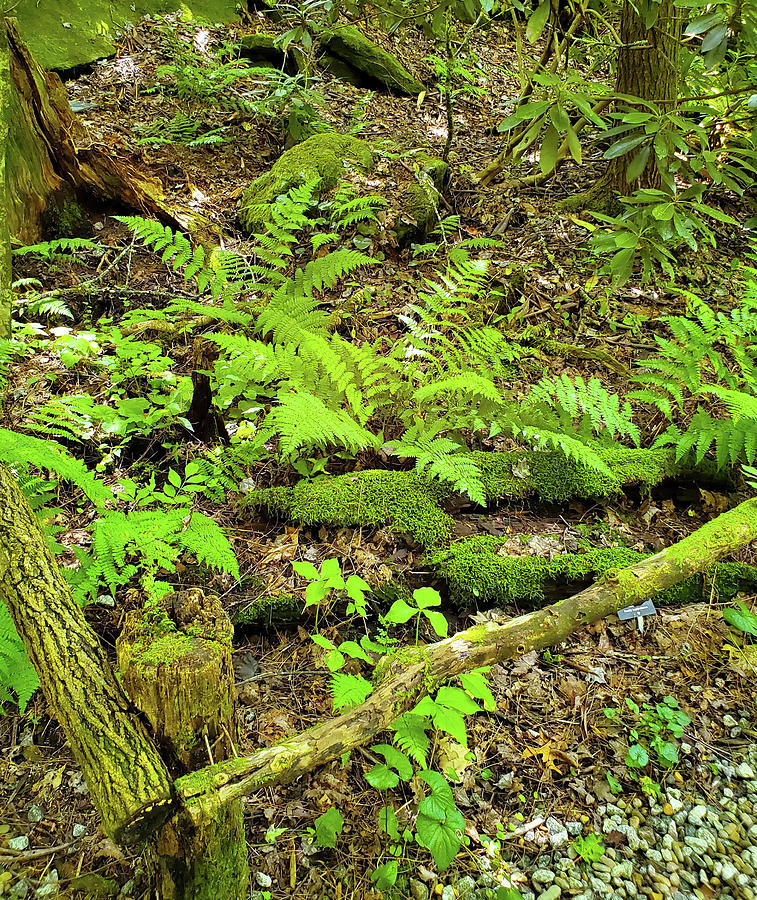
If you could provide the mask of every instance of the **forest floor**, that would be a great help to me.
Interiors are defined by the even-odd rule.
[[[411,843],[404,846],[400,867],[412,880],[407,896],[491,897],[509,878],[525,897],[609,897],[752,898],[757,896],[757,862],[748,853],[756,844],[757,782],[748,753],[756,738],[754,675],[739,656],[713,595],[701,603],[659,610],[643,627],[611,617],[577,634],[563,646],[495,667],[490,674],[497,712],[473,719],[468,731],[472,758],[459,762],[455,798],[466,819],[469,842],[449,872],[437,873],[428,852]],[[523,191],[476,187],[468,177],[499,152],[503,137],[494,130],[518,90],[513,34],[501,25],[476,32],[471,42],[480,95],[458,99],[446,202],[459,221],[452,239],[502,234],[504,252],[488,252],[492,278],[503,280],[519,265],[526,275],[510,311],[512,327],[540,324],[552,338],[580,347],[599,348],[629,368],[653,351],[665,328],[659,316],[685,310],[683,295],[661,280],[613,289],[586,248],[587,230],[555,206],[559,200],[589,186],[603,169],[600,150],[580,168],[569,162],[544,186]],[[0,896],[148,896],[139,875],[141,863],[104,837],[64,738],[38,694],[24,715],[0,719]],[[285,140],[279,117],[234,123],[226,142],[192,149],[178,143],[135,147],[135,137],[177,109],[175,99],[160,91],[145,93],[170,47],[168,32],[153,21],[131,31],[117,59],[105,61],[66,86],[93,140],[133,159],[168,186],[171,197],[199,208],[223,229],[225,246],[243,253],[253,246],[236,221],[240,192],[279,157]],[[318,770],[292,786],[264,791],[245,806],[255,886],[259,897],[379,897],[369,880],[386,847],[375,821],[385,799],[362,778],[374,754],[366,751]],[[530,500],[485,512],[462,499],[452,506],[456,535],[513,536],[513,550],[550,557],[583,544],[655,551],[676,541],[741,498],[737,494],[678,483],[604,502],[577,501],[560,507]],[[261,516],[239,521],[232,496],[227,504],[204,503],[203,509],[229,530],[244,578],[242,588],[220,577],[202,586],[220,592],[231,612],[263,593],[305,593],[289,563],[339,557],[344,573],[356,573],[374,586],[396,578],[418,587],[431,579],[421,548],[389,529],[298,527]],[[69,304],[74,321],[49,319],[26,330],[46,337],[60,324],[86,336],[105,315],[117,324],[126,307],[156,308],[187,285],[153,253],[134,244],[129,230],[110,216],[120,210],[89,206],[75,228],[105,248],[47,260],[17,256],[14,278],[35,278]],[[308,728],[332,714],[322,656],[303,626],[237,629],[234,646],[239,684],[241,754]],[[362,123],[360,138],[441,153],[446,137],[445,115],[427,58],[436,51],[422,33],[382,39],[430,87],[422,100],[364,91],[323,74],[324,116],[337,131]],[[356,341],[396,337],[424,279],[439,275],[443,253],[417,256],[386,243],[382,263],[333,292],[328,301]],[[11,368],[1,425],[22,430],[32,411],[51,397],[84,390],[98,398],[106,388],[90,369],[67,366],[50,350],[29,356]],[[675,768],[649,765],[644,783],[625,763],[633,720],[626,710],[626,698],[649,710],[645,728],[668,696],[689,716]],[[732,303],[732,262],[749,252],[742,232],[718,226],[719,246],[680,258],[676,284],[727,310]],[[627,388],[625,377],[594,361],[534,354],[533,376],[566,373],[599,378],[609,390]],[[346,824],[336,849],[316,849],[307,839],[315,817],[336,804]],[[71,565],[92,511],[71,501],[65,508],[62,563]],[[126,608],[120,603],[88,606],[89,622],[112,647]],[[142,472],[157,447],[148,441],[113,465],[109,478]],[[446,608],[451,630],[516,610],[458,610]],[[572,840],[603,834],[606,853],[598,860],[583,859]],[[192,343],[178,341],[169,348],[178,372],[191,372]],[[251,474],[259,487],[293,476],[268,464]],[[209,28],[204,40],[233,42],[249,27]],[[400,823],[411,814],[412,788],[394,792]],[[706,823],[720,842],[734,826],[732,850],[716,850]],[[737,198],[722,196],[725,212],[743,217]],[[181,583],[196,583],[197,571],[190,565],[176,576]],[[665,427],[661,419],[646,423],[646,441]],[[97,277],[96,292],[82,296],[81,283]],[[182,456],[204,449],[191,441],[181,445]],[[228,123],[229,112],[217,112],[208,125]],[[755,563],[751,549],[739,561]]]

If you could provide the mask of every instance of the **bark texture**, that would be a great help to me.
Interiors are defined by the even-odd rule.
[[[176,804],[171,779],[161,757],[119,685],[99,643],[59,571],[35,517],[8,469],[0,465],[0,599],[6,603],[36,671],[51,711],[64,730],[107,832],[116,842],[131,843],[152,832],[174,812]]]
[[[678,98],[679,86],[679,68],[678,63],[682,21],[681,12],[674,4],[674,0],[660,0],[656,23],[648,29],[632,4],[626,0],[622,6],[620,26],[621,45],[619,49],[616,88],[617,93],[653,101],[668,111]],[[660,175],[653,151],[644,170],[639,177],[630,183],[626,179],[626,171],[637,150],[611,160],[602,184],[605,191],[626,194],[638,188],[660,188]]]
[[[0,29],[6,30],[10,54],[11,89],[9,93],[10,118],[8,188],[8,217],[11,234],[25,244],[40,239],[39,220],[51,196],[67,188],[89,192],[99,199],[113,200],[162,219],[176,227],[193,231],[202,230],[201,218],[191,208],[167,203],[160,182],[144,175],[126,159],[117,157],[108,149],[95,145],[79,120],[71,111],[63,83],[57,75],[43,70],[34,61],[18,34],[14,19],[0,19]]]
[[[0,338],[9,338],[11,333],[12,296],[10,288],[12,282],[11,267],[10,233],[8,220],[9,198],[7,187],[7,171],[6,158],[8,154],[8,135],[10,84],[10,63],[7,36],[4,29],[0,28]]]
[[[268,785],[286,783],[371,740],[436,685],[463,672],[557,644],[575,631],[624,607],[641,602],[688,577],[710,567],[719,560],[757,539],[757,499],[752,499],[723,514],[683,541],[633,566],[619,570],[581,593],[503,624],[488,623],[474,627],[432,645],[399,653],[380,671],[378,687],[362,705],[334,719],[252,755],[218,764],[179,779],[176,786],[183,803],[196,822],[211,820],[223,806]]]

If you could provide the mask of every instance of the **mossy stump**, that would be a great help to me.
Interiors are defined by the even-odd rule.
[[[177,767],[187,772],[224,760],[235,753],[235,693],[231,649],[233,628],[218,598],[194,589],[169,595],[156,610],[131,612],[116,647],[122,682],[134,705],[145,715],[159,743],[177,761]],[[243,900],[249,888],[249,871],[241,800],[236,800],[223,809],[202,829],[195,829],[186,813],[178,816],[161,829],[146,856],[159,897],[174,900],[209,900],[220,897]]]

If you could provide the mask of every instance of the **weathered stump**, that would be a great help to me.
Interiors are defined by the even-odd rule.
[[[173,758],[180,769],[188,773],[208,764],[224,760],[234,753],[235,733],[234,717],[235,695],[231,650],[233,628],[218,598],[195,589],[167,596],[161,605],[130,614],[117,644],[118,662],[125,688],[135,706],[145,715],[165,756]],[[218,896],[235,900],[246,896],[249,876],[241,800],[235,800],[210,821],[197,829],[185,814],[177,817],[162,828],[146,855],[158,896],[167,900],[209,900]]]

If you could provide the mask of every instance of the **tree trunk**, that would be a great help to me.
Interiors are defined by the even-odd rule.
[[[6,603],[38,676],[49,705],[65,733],[102,819],[105,831],[116,841],[131,843],[152,832],[175,812],[174,791],[166,766],[115,677],[99,643],[59,571],[35,517],[8,469],[0,464],[0,599]]]
[[[679,88],[679,68],[678,63],[682,17],[673,0],[660,0],[657,20],[648,29],[630,1],[626,0],[621,10],[620,33],[621,45],[618,52],[616,87],[617,93],[655,102],[664,110],[669,110],[677,100]],[[661,181],[654,151],[650,153],[649,160],[641,175],[629,183],[626,178],[626,171],[639,147],[624,155],[611,159],[607,170],[601,182],[602,191],[612,196],[615,191],[625,195],[637,188],[660,188]]]
[[[176,784],[181,799],[196,822],[211,820],[224,805],[266,786],[288,782],[369,741],[440,683],[464,672],[520,656],[533,649],[544,649],[565,640],[572,632],[630,605],[635,605],[705,569],[757,539],[757,499],[751,499],[710,522],[679,543],[626,569],[618,570],[577,595],[501,624],[488,622],[460,632],[444,640],[388,659],[379,675],[378,686],[363,704],[336,718],[247,757],[234,759],[180,778]]]
[[[195,589],[168,595],[160,607],[131,613],[117,643],[117,656],[124,686],[136,707],[145,715],[161,747],[182,764],[184,771],[193,771],[209,762],[225,760],[234,752],[235,728],[235,689],[231,655],[232,625],[218,598]],[[166,824],[148,849],[145,856],[157,896],[166,900],[245,900],[249,889],[249,869],[241,800],[235,800],[199,830],[184,813]]]
[[[10,78],[10,65],[7,35],[4,29],[0,27],[0,339],[11,337],[12,296],[10,287],[12,282],[10,237],[8,214],[10,198],[6,183],[7,171],[6,162],[8,137],[9,103],[11,89]]]
[[[184,230],[197,231],[207,223],[190,207],[167,203],[161,183],[144,175],[127,160],[118,158],[105,148],[95,145],[80,121],[71,111],[63,83],[56,74],[44,71],[34,61],[18,35],[15,20],[0,18],[0,30],[6,31],[9,46],[11,86],[7,106],[9,110],[7,218],[11,235],[26,244],[40,238],[40,217],[54,195],[79,190],[86,191],[99,199],[114,200],[163,220]]]

